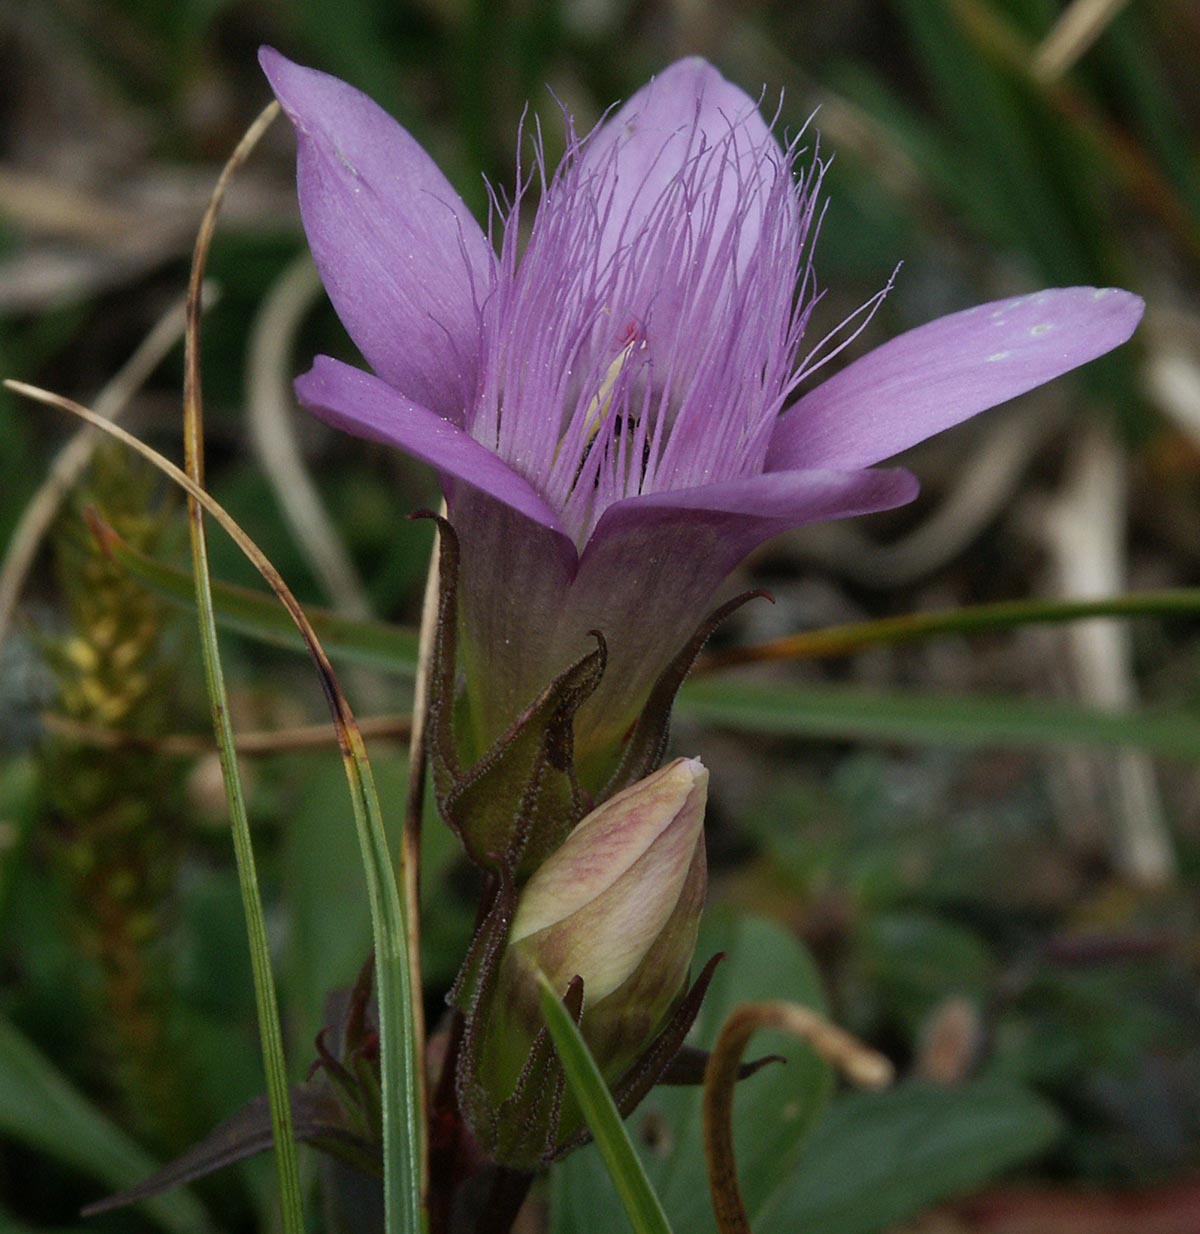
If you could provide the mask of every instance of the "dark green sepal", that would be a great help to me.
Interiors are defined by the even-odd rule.
[[[483,1150],[494,1160],[517,1170],[537,1170],[556,1143],[566,1078],[547,1032],[543,1027],[534,1036],[510,1093],[500,1098],[479,1079],[488,1042],[486,1033],[498,1031],[499,1023],[494,1006],[497,980],[516,902],[515,888],[507,871],[500,872],[491,890],[491,907],[480,924],[448,999],[464,1015],[462,1036],[455,1064],[455,1089],[458,1106]],[[577,978],[566,991],[564,1002],[577,1024],[582,1016],[583,982]]]
[[[576,778],[573,753],[573,723],[575,714],[599,684],[607,659],[606,645],[599,632],[592,631],[598,645],[554,680],[493,747],[439,799],[442,815],[462,839],[468,854],[476,864],[493,870],[502,864],[513,871],[536,866],[558,847],[592,805]]]
[[[732,598],[709,614],[657,679],[625,744],[617,767],[599,795],[599,800],[603,801],[649,775],[661,765],[668,745],[671,713],[676,696],[709,638],[726,619],[753,598],[765,598],[774,603],[773,597],[765,590],[752,590]]]
[[[725,958],[722,952],[711,958],[652,1043],[634,1063],[630,1065],[611,1087],[614,1101],[622,1118],[627,1118],[661,1079],[680,1050],[699,1012],[718,965]],[[585,1126],[560,1143],[544,1161],[547,1165],[591,1141],[591,1133]]]
[[[710,1055],[708,1051],[695,1047],[684,1045],[679,1051],[657,1081],[655,1086],[697,1087],[702,1085]],[[787,1060],[783,1055],[771,1054],[740,1064],[737,1075],[739,1081],[748,1078],[772,1063],[784,1064]]]
[[[459,550],[456,532],[446,520],[427,511],[413,517],[435,518],[439,531],[439,603],[430,676],[430,748],[435,791],[441,816],[459,837],[474,864],[494,872],[503,866],[514,873],[535,866],[557,847],[593,804],[580,787],[574,763],[574,716],[599,685],[607,660],[607,647],[600,631],[590,631],[598,646],[557,676],[502,736],[467,770],[463,771],[455,729],[457,588]]]
[[[494,1113],[496,1104],[477,1077],[485,1043],[482,1023],[495,991],[500,965],[515,909],[516,895],[513,881],[507,870],[502,867],[490,880],[485,899],[488,907],[473,938],[447,999],[463,1015],[461,1040],[455,1057],[454,1086],[458,1108],[485,1149],[490,1149],[489,1138],[494,1139]]]
[[[534,1036],[510,1095],[498,1101],[478,1079],[477,1071],[485,1044],[481,1027],[484,1019],[496,1023],[489,1013],[498,959],[492,960],[493,981],[484,981],[466,1019],[456,1078],[459,1106],[484,1152],[504,1166],[521,1171],[538,1171],[590,1141],[591,1135],[566,1091],[564,1071],[544,1026]],[[709,961],[648,1048],[631,1064],[612,1086],[613,1098],[623,1118],[628,1116],[658,1082],[679,1083],[682,1077],[671,1075],[671,1066],[681,1050],[723,955],[716,955]],[[562,1001],[577,1024],[582,1021],[584,984],[577,976],[569,986]],[[743,1070],[750,1075],[768,1060],[760,1060]],[[685,1061],[685,1072],[695,1059]]]
[[[500,1106],[497,1122],[496,1156],[508,1166],[523,1169],[536,1169],[553,1152],[558,1136],[566,1092],[566,1077],[549,1031],[543,1027],[537,1032],[512,1094]],[[582,979],[576,976],[569,985],[561,1001],[577,1026],[582,1018],[584,991]]]
[[[491,905],[474,938],[448,999],[464,1016],[461,1040],[455,1063],[455,1087],[457,1103],[479,1145],[491,1159],[518,1171],[536,1171],[554,1155],[565,1092],[565,1074],[545,1026],[535,1032],[508,1094],[494,1092],[479,1078],[488,1045],[488,1033],[502,1031],[502,1014],[495,1004],[497,981],[517,898],[510,874],[502,870],[490,890]],[[583,981],[577,977],[570,984],[562,1001],[578,1025],[583,1008]]]
[[[515,910],[516,888],[510,873],[503,865],[489,880],[483,899],[485,907],[480,924],[473,937],[446,1001],[463,1012],[468,1019],[468,1029],[478,1003],[494,983]]]
[[[234,1163],[273,1148],[273,1136],[269,1104],[265,1095],[253,1100],[176,1159],[136,1186],[83,1208],[80,1215],[90,1217],[139,1203],[214,1173]],[[379,1141],[365,1138],[351,1125],[338,1094],[329,1083],[320,1079],[291,1086],[290,1093],[296,1140],[311,1145],[368,1174],[382,1177],[382,1157]]]

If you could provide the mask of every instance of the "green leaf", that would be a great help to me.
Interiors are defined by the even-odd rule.
[[[670,1234],[670,1226],[660,1203],[652,1188],[605,1082],[578,1028],[546,978],[539,974],[539,998],[541,1009],[573,1093],[578,1101],[635,1234]]]
[[[690,683],[679,694],[678,711],[690,718],[730,728],[789,737],[882,740],[908,744],[940,744],[976,747],[1039,748],[1050,746],[1127,747],[1182,760],[1200,760],[1200,718],[1186,711],[1107,712],[1057,701],[983,697],[948,697],[896,690],[885,692],[835,686],[762,685],[745,682],[704,680]]]
[[[810,660],[844,656],[873,647],[921,641],[944,635],[964,635],[993,630],[1009,630],[1036,624],[1060,624],[1101,617],[1163,618],[1200,616],[1200,588],[1180,588],[1134,592],[1089,599],[1024,599],[917,612],[878,619],[817,628],[745,648],[735,648],[707,657],[708,670],[759,661]]]
[[[964,1088],[944,1089],[912,1084],[885,1093],[857,1094],[838,1102],[809,1143],[794,1174],[752,1218],[756,1234],[877,1234],[950,1197],[969,1192],[1017,1164],[1045,1150],[1057,1136],[1060,1124],[1051,1108],[1023,1088],[983,1080]]]
[[[134,1185],[156,1170],[158,1164],[124,1133],[101,1114],[7,1020],[0,1018],[0,1134],[38,1149],[118,1190]],[[180,1191],[145,1202],[141,1209],[170,1234],[195,1234],[212,1229],[203,1209],[189,1192]]]
[[[305,611],[331,659],[362,663],[410,676],[416,672],[417,632],[391,623],[350,619],[325,609],[305,607]],[[215,619],[220,627],[265,643],[308,655],[308,650],[291,617],[272,593],[213,580],[212,599]],[[106,529],[100,530],[106,550],[134,576],[158,593],[194,612],[195,594],[191,574],[140,553]]]
[[[407,910],[399,892],[373,774],[356,728],[343,731],[349,751],[343,762],[350,788],[370,904],[375,956],[376,989],[379,1018],[386,1234],[419,1234],[423,1228],[421,1167],[425,1122],[421,1088],[423,1067],[414,1009],[417,996],[409,964]],[[399,864],[399,879],[405,879],[403,858]]]

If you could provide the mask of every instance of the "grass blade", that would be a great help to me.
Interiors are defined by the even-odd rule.
[[[377,999],[379,1016],[385,1218],[386,1234],[418,1234],[423,1225],[424,1161],[424,1114],[422,1083],[422,1024],[414,991],[420,985],[414,950],[409,949],[406,907],[399,898],[378,798],[360,730],[328,658],[298,602],[259,549],[237,527],[239,545],[263,575],[300,629],[317,669],[338,732],[367,882],[375,946]],[[202,513],[216,509],[203,491],[202,416],[199,347],[201,277],[223,191],[240,160],[281,109],[275,101],[259,115],[223,171],[197,236],[189,285],[184,384],[185,440],[188,504],[201,622],[215,649],[215,628]],[[285,1234],[301,1234],[300,1190],[280,1042],[277,1059],[272,1042],[268,1087],[283,1197]],[[222,736],[222,763],[234,764],[232,732]],[[277,1006],[270,1022],[262,1019],[264,1040],[279,1033]],[[406,854],[401,852],[398,875],[408,882]]]
[[[236,751],[216,631],[203,507],[189,491],[188,518],[201,649],[230,818],[238,878],[249,945],[255,1000],[272,1125],[283,1234],[304,1234],[302,1194],[277,995],[275,989],[266,924]],[[202,428],[199,359],[201,283],[207,253],[223,193],[233,173],[280,111],[274,102],[251,124],[221,173],[201,224],[195,245],[187,301],[187,326],[185,339],[184,438],[188,474],[198,486],[203,482]]]
[[[1138,748],[1159,756],[1189,761],[1200,760],[1200,718],[1185,711],[1110,712],[1054,701],[1005,698],[945,697],[897,690],[885,692],[835,686],[760,685],[755,683],[707,680],[687,684],[678,695],[678,714],[734,729],[789,737],[886,740],[905,744],[1038,749],[1061,746]]]
[[[651,1186],[603,1078],[579,1030],[546,978],[539,974],[539,998],[542,1012],[572,1090],[583,1112],[635,1234],[670,1234],[670,1226],[661,1204]]]
[[[1033,624],[1057,624],[1099,618],[1173,617],[1200,615],[1200,588],[1138,592],[1087,600],[1016,600],[825,627],[792,635],[754,646],[722,650],[705,656],[697,666],[697,673],[762,661],[820,659],[848,655],[871,647],[906,643],[946,635],[966,635],[991,630],[1006,630]]]
[[[268,583],[299,628],[318,671],[341,743],[344,767],[350,787],[368,885],[376,954],[376,983],[380,1017],[380,1052],[382,1075],[385,1182],[388,1234],[418,1234],[422,1227],[422,1170],[424,1127],[419,1070],[421,1053],[413,1008],[416,983],[407,963],[406,916],[391,868],[379,804],[357,724],[326,655],[304,611],[275,568],[224,507],[173,463],[138,439],[70,399],[20,382],[7,380],[3,384],[15,393],[66,411],[103,430],[143,456],[202,506],[234,541]]]

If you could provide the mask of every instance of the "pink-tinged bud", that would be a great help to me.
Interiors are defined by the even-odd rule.
[[[710,775],[697,759],[677,759],[594,809],[534,873],[518,900],[500,976],[500,989],[514,1016],[517,1038],[541,1027],[535,975],[539,968],[562,993],[577,976],[583,978],[583,1033],[607,1078],[613,1079],[645,1048],[682,995],[695,947],[705,893],[704,813]]]
[[[634,977],[664,933],[683,912],[693,944],[699,916],[691,902],[704,886],[703,824],[709,772],[695,759],[680,758],[610,799],[587,816],[560,847],[534,874],[520,896],[508,943],[525,962],[540,968],[557,988],[563,991],[575,975],[583,978],[586,1010],[596,1007]],[[668,1003],[677,993],[691,956],[690,945],[683,960],[674,966],[678,979],[665,994]]]
[[[694,759],[678,759],[596,807],[533,874],[517,900],[493,986],[473,1012],[467,1038],[478,1043],[471,1082],[463,1089],[469,1119],[482,1145],[499,1160],[526,1170],[548,1160],[584,1128],[580,1113],[564,1087],[543,1027],[536,989],[540,969],[579,1012],[579,978],[583,981],[579,1025],[608,1083],[615,1085],[669,1027],[683,1000],[705,896],[704,811],[710,773]]]

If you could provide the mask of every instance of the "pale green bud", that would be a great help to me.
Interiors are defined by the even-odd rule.
[[[538,998],[538,971],[544,973],[579,1018],[580,1028],[608,1083],[618,1092],[631,1092],[645,1079],[637,1069],[650,1059],[676,1050],[698,1006],[683,999],[705,894],[706,873],[703,824],[709,774],[697,760],[681,758],[621,791],[585,816],[535,872],[507,911],[498,906],[481,929],[478,966],[457,993],[466,1018],[459,1077],[459,1099],[481,1146],[495,1159],[519,1169],[537,1169],[578,1138],[584,1129],[582,1114],[568,1091],[545,1030]],[[500,947],[492,951],[487,941],[489,927]]]
[[[530,1028],[540,1023],[533,972],[539,968],[562,993],[576,976],[583,978],[583,1031],[607,1078],[613,1078],[645,1049],[684,991],[704,900],[706,873],[703,826],[709,772],[696,759],[680,758],[608,800],[582,820],[559,849],[538,868],[519,897],[501,975],[501,996]]]
[[[533,875],[520,897],[508,941],[562,990],[576,974],[583,978],[586,1004],[592,1005],[615,991],[633,975],[677,911],[689,874],[697,863],[703,868],[703,824],[709,772],[695,759],[680,758],[610,799],[587,816],[560,847]]]

